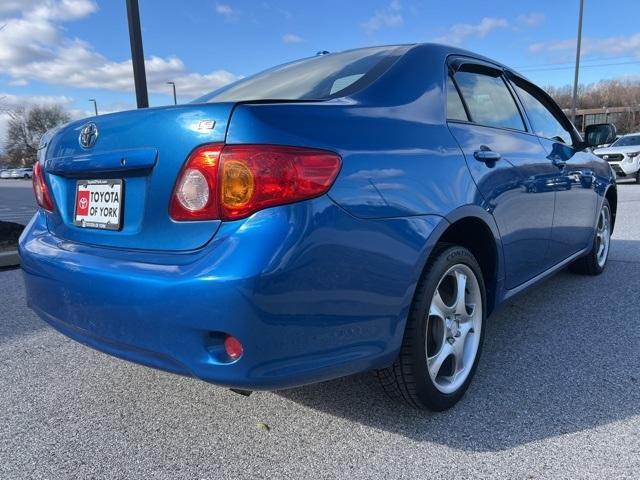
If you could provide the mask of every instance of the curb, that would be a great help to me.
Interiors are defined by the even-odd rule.
[[[17,250],[11,250],[13,251],[0,252],[0,268],[16,266],[20,266],[20,258]]]

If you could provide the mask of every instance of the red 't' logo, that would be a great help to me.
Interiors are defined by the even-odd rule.
[[[76,214],[79,216],[84,216],[88,215],[89,209],[90,191],[79,191],[77,197]]]

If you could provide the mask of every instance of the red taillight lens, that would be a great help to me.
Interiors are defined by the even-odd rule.
[[[337,154],[327,151],[296,147],[265,145],[240,145],[225,147],[222,152],[219,165],[220,205],[221,216],[225,219],[236,219],[248,216],[256,211],[272,206],[296,202],[318,196],[326,192],[332,184],[340,170],[341,160]]]
[[[41,165],[38,161],[34,166],[32,177],[32,182],[37,204],[42,208],[50,212],[53,212],[53,203],[44,179],[44,174],[43,174]]]
[[[257,211],[268,207],[296,202],[318,196],[328,191],[340,170],[341,160],[337,154],[328,151],[298,147],[267,145],[230,145],[223,147],[217,144],[200,147],[191,154],[182,170],[175,187],[170,206],[171,217],[176,220],[207,220],[212,219],[233,220],[248,216]]]
[[[180,174],[173,193],[170,205],[170,216],[175,220],[210,220],[219,218],[218,210],[217,191],[218,162],[222,148],[221,144],[201,146],[191,153]]]

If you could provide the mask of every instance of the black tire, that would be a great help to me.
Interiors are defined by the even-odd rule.
[[[402,401],[413,407],[435,411],[442,411],[450,408],[458,402],[467,389],[474,375],[481,354],[486,322],[486,293],[481,268],[472,253],[464,247],[442,244],[436,247],[427,264],[416,290],[406,326],[399,356],[391,366],[375,372],[383,389],[391,398]],[[432,299],[445,274],[459,264],[467,266],[476,278],[482,305],[479,342],[474,360],[464,383],[451,393],[443,393],[436,385],[430,376],[427,364],[427,330]]]
[[[569,270],[575,273],[594,276],[601,274],[604,270],[608,259],[610,243],[611,229],[611,208],[607,199],[605,198],[598,216],[598,222],[596,226],[596,234],[593,241],[592,248],[589,253],[573,262],[569,266]],[[605,208],[608,213],[608,233],[609,241],[606,247],[606,255],[604,259],[604,263],[599,259],[598,250],[599,250],[600,242],[598,235],[598,231],[600,223],[600,217],[601,213]]]

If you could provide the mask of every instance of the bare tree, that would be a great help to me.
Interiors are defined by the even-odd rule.
[[[585,85],[580,85],[578,91],[578,108],[585,109],[593,108],[620,107],[637,107],[640,103],[640,81],[607,80]],[[571,108],[571,85],[566,85],[561,87],[547,86],[546,90],[562,108]]]
[[[611,114],[609,120],[616,124],[620,133],[627,133],[640,130],[640,81],[605,80],[587,85],[580,85],[578,91],[578,100],[577,105],[579,109],[605,109],[615,107],[626,107],[629,111]],[[567,109],[571,107],[571,86],[567,85],[561,87],[547,86],[546,90],[562,109]]]
[[[56,105],[46,106],[42,105],[29,108],[21,106],[6,111],[9,117],[5,146],[5,152],[11,164],[16,165],[29,166],[36,162],[38,145],[42,135],[48,130],[69,121],[71,116],[60,106]]]

